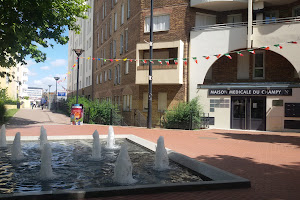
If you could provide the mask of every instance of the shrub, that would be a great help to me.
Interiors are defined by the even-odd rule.
[[[92,103],[93,102],[84,97],[80,97],[79,95],[78,100],[78,104],[83,104],[83,107],[85,111],[89,110],[90,106],[91,108]],[[72,97],[74,98],[68,98],[67,102],[68,108],[68,114],[72,113],[71,112],[71,109],[73,104],[76,104],[76,97]]]
[[[5,105],[4,101],[0,100],[0,121],[4,122],[4,118],[6,111]]]
[[[198,102],[198,98],[196,98],[188,102],[181,102],[171,110],[166,111],[165,115],[164,116],[163,124],[165,128],[169,128],[188,129],[193,129],[201,126],[201,119],[202,109]]]
[[[118,108],[110,102],[106,101],[99,102],[97,101],[93,101],[90,111],[90,119],[92,123],[99,123],[107,125],[110,124],[111,116],[112,114],[112,123],[114,124],[118,123],[121,118],[121,116],[116,112],[118,112]]]

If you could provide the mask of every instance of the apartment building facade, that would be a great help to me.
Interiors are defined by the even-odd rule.
[[[17,65],[18,66],[7,69],[8,68],[1,68],[0,66],[0,70],[2,70],[11,75],[13,75],[11,77],[7,76],[7,75],[3,78],[0,77],[0,88],[3,89],[7,88],[7,93],[8,97],[15,100],[19,98],[20,99],[21,99],[26,96],[28,96],[26,92],[28,87],[27,83],[28,81],[28,69],[26,65],[17,64]]]
[[[217,128],[280,131],[300,131],[300,59],[297,54],[300,50],[299,39],[300,23],[300,0],[279,1],[275,0],[251,1],[244,0],[230,1],[217,1],[191,0],[191,7],[203,9],[196,14],[195,24],[190,33],[189,67],[189,99],[197,97],[202,105],[205,113],[209,113],[211,126]]]
[[[186,0],[162,1],[154,1],[154,26],[153,49],[153,59],[149,61],[150,13],[150,0],[143,1],[139,0],[99,0],[95,1],[94,14],[94,57],[97,59],[94,61],[93,84],[93,98],[100,100],[108,100],[118,105],[127,124],[132,125],[139,126],[138,118],[142,117],[145,126],[148,107],[148,78],[149,62],[153,62],[153,95],[152,93],[153,116],[152,121],[154,125],[158,124],[161,116],[164,111],[173,107],[179,102],[188,100],[188,67],[182,59],[188,57],[189,43],[189,31],[193,25],[193,23],[197,9],[189,6],[190,1]]]
[[[76,95],[77,85],[77,56],[73,50],[76,49],[83,49],[84,51],[80,58],[79,67],[80,65],[79,74],[78,84],[79,90],[79,95],[89,97],[87,98],[92,98],[92,86],[93,78],[92,71],[93,43],[93,21],[94,1],[92,0],[85,1],[90,7],[86,13],[88,17],[87,19],[78,19],[78,23],[81,28],[80,34],[77,34],[73,31],[69,31],[68,62],[68,73],[69,71],[67,82],[68,96],[70,97]]]

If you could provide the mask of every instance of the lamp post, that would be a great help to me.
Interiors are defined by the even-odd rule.
[[[150,25],[150,48],[149,52],[150,56],[149,65],[149,81],[148,98],[148,110],[147,127],[148,129],[152,128],[152,63],[153,45],[153,0],[151,0],[151,8]]]
[[[82,49],[74,49],[72,50],[76,53],[77,57],[77,82],[76,97],[76,104],[78,104],[78,96],[79,82],[79,56],[85,51]]]
[[[61,78],[57,77],[54,77],[54,78],[56,81],[56,88],[55,101],[55,110],[57,111],[58,104],[57,97],[57,81]]]
[[[49,87],[49,93],[48,97],[49,95],[48,100],[48,107],[50,111],[51,102],[50,104],[50,89],[52,85],[48,85]]]

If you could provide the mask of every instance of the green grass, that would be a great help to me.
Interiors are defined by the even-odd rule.
[[[7,123],[11,117],[12,117],[17,113],[19,109],[8,109],[5,114],[4,119],[4,121],[0,121],[0,123],[1,125]]]

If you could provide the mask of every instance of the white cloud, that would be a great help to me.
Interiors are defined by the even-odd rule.
[[[51,62],[51,65],[55,67],[57,67],[67,65],[67,60],[63,59],[56,59],[56,60]]]
[[[56,80],[55,82],[54,77],[57,76],[61,79],[63,80],[65,76],[65,74],[57,74],[54,76],[52,75],[47,76],[38,80],[34,80],[33,83],[33,85],[37,87],[41,87],[45,89],[49,89],[49,86],[47,85],[52,85],[50,90],[53,91],[55,91],[56,87]],[[67,80],[66,80],[62,82],[57,83],[58,91],[62,91],[64,89],[61,86],[65,87],[66,89],[67,85]]]
[[[27,65],[25,66],[29,67],[37,63],[33,60],[31,58],[30,60],[26,60]]]
[[[45,70],[49,70],[50,69],[49,66],[42,66],[44,67],[40,67],[40,69]]]
[[[37,74],[37,73],[28,69],[28,76],[36,76]]]

